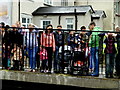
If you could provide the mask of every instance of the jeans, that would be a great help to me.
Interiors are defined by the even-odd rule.
[[[54,71],[59,71],[60,67],[59,54],[59,46],[56,46],[56,50],[54,56]]]
[[[98,53],[98,47],[91,47],[90,52],[91,56],[90,54],[90,61],[89,68],[92,69],[93,69],[93,74],[98,75],[99,75],[99,66]]]
[[[39,47],[35,47],[31,48],[27,48],[29,59],[30,67],[31,69],[35,69],[36,65],[36,55],[38,48]]]
[[[106,76],[111,75],[113,75],[114,65],[116,54],[110,53],[112,54],[105,54],[105,59],[106,69],[105,67],[106,71],[104,72],[106,72]]]

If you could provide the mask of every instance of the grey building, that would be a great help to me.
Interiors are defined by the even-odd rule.
[[[40,7],[32,13],[33,17],[33,23],[42,28],[44,28],[47,26],[45,25],[51,24],[55,27],[54,28],[58,27],[56,26],[60,24],[62,25],[64,29],[80,29],[80,27],[84,25],[85,26],[87,27],[91,21],[92,20],[91,16],[94,12],[93,8],[91,7],[93,6],[87,5],[83,6],[69,6],[65,7],[61,6],[47,7]]]
[[[104,18],[106,18],[107,17],[104,11],[102,10],[95,10],[95,13],[92,14],[92,21],[94,21],[95,22],[97,26],[101,27],[101,29],[104,29],[104,21],[103,23]]]

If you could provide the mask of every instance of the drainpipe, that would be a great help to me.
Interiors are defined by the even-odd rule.
[[[74,9],[75,17],[75,29],[77,32],[77,20],[78,22],[77,17],[76,9]]]
[[[59,24],[60,26],[61,22],[61,15],[59,15],[58,25]]]

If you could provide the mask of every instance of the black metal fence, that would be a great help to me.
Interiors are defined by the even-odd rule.
[[[104,42],[105,38],[110,37],[104,34],[107,33],[116,33],[116,32],[102,31],[85,31],[77,30],[77,32],[73,30],[64,30],[62,29],[58,31],[59,30],[47,30],[28,28],[2,28],[0,33],[1,51],[1,65],[2,69],[15,70],[23,70],[27,71],[29,70],[33,72],[38,71],[42,73],[65,73],[73,75],[80,75],[89,76],[87,75],[96,76],[105,76],[113,74],[113,76],[117,71],[118,73],[119,75],[119,69],[116,71],[118,69],[114,68],[118,64],[116,64],[110,60],[115,60],[116,62],[116,57],[112,57],[113,54],[116,54],[118,58],[119,56],[119,52],[118,47],[120,46],[117,46],[117,53],[112,52],[111,50],[112,56],[108,59],[105,58],[108,53],[103,53],[104,49],[104,44],[107,42]],[[115,42],[113,39],[109,42],[112,42],[113,44],[117,43],[118,42],[116,37],[119,36],[117,32],[117,35],[118,36],[112,36],[115,38]],[[110,51],[114,46],[114,45],[110,48]],[[106,61],[111,61],[107,64]],[[112,59],[110,59],[110,58],[114,58]],[[111,68],[111,70],[108,69]]]

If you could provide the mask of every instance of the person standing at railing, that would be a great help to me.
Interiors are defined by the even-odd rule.
[[[9,65],[8,67],[8,63],[10,60],[10,49],[9,51],[10,47],[10,39],[9,26],[7,25],[5,26],[4,27],[4,31],[2,31],[2,56],[3,54],[2,59],[2,64],[5,69],[8,69]]]
[[[5,23],[4,22],[0,22],[0,58],[4,57],[2,55],[3,50],[2,52],[3,49],[2,44],[3,35],[2,32],[3,28],[5,25]]]
[[[118,26],[116,26],[116,33],[117,31],[116,35],[117,33],[116,37],[117,43],[117,48],[118,52],[116,57],[115,64],[116,74],[117,78],[120,78],[120,27]]]
[[[88,32],[86,31],[86,27],[84,26],[82,26],[81,29],[82,32],[80,32],[81,40],[82,41],[81,44],[81,48],[85,53],[85,58],[87,61],[89,53],[88,40],[89,42]]]
[[[16,44],[14,44],[14,48],[12,49],[11,53],[13,53],[13,70],[20,70],[20,66],[19,68],[20,65],[21,60],[22,62],[22,57],[23,53],[22,55],[22,50],[20,46]]]
[[[40,72],[45,73],[47,72],[48,68],[48,55],[47,51],[44,46],[40,46],[40,52],[38,53],[40,56],[40,60],[42,61],[40,69]]]
[[[55,52],[55,38],[53,32],[52,28],[53,30],[53,26],[52,25],[48,25],[46,28],[45,34],[44,31],[41,36],[41,45],[44,46],[48,53],[48,73],[51,73],[52,65],[52,60],[53,52]]]
[[[86,55],[88,53],[88,32],[86,32],[86,27],[84,26],[81,27],[81,30],[82,32],[80,32],[81,40],[83,41],[81,42],[81,48],[83,48],[86,51]],[[87,51],[86,51],[87,50]]]
[[[38,48],[38,46],[37,33],[39,32],[34,29],[34,24],[29,24],[28,29],[29,27],[29,31],[26,31],[26,35],[25,38],[26,36],[25,43],[26,49],[28,53],[30,65],[31,72],[35,72],[36,62],[36,56]]]
[[[77,44],[75,42],[75,37],[76,39],[75,35],[75,31],[70,31],[67,38],[68,46],[71,46],[72,50],[74,50]]]
[[[60,46],[62,46],[64,44],[62,40],[63,40],[63,32],[61,31],[62,27],[63,26],[59,25],[57,27],[58,30],[54,32],[55,39],[56,47],[55,53],[54,56],[54,71],[55,73],[59,73],[61,68],[60,67],[59,54],[58,56]]]
[[[24,47],[23,44],[24,46],[23,42],[24,44],[24,31],[22,25],[21,27],[21,22],[20,21],[16,21],[16,23],[15,24],[18,29],[17,28],[20,38],[21,36],[20,40],[21,39],[19,42],[19,45],[22,45],[20,46],[22,50],[22,53],[24,54],[24,49],[23,51]],[[23,55],[22,59],[21,66],[20,70],[24,70],[24,55]]]
[[[9,36],[10,41],[9,39],[10,44],[10,48],[11,50],[14,49],[14,44],[18,45],[20,47],[20,49],[23,44],[23,36],[19,33],[16,25],[14,24],[13,24],[11,29],[10,30],[10,31],[5,32],[10,34],[6,36],[8,37]],[[22,70],[23,66],[21,63],[21,68]],[[20,64],[22,61],[21,59],[21,61]],[[10,68],[12,69],[13,67]],[[11,64],[12,65],[12,61]],[[11,53],[11,55],[12,55],[12,54]],[[22,59],[23,59],[23,58],[22,57]]]
[[[89,26],[92,30],[92,34],[90,36],[89,43],[90,51],[90,55],[89,68],[91,72],[91,76],[99,76],[99,66],[98,53],[99,42],[99,38],[98,34],[100,34],[99,30],[100,31],[101,30],[98,26],[97,28],[95,22],[91,22]]]
[[[115,40],[115,36],[114,38],[113,33],[109,33],[104,36],[107,38],[104,39],[103,50],[104,48],[105,58],[105,66],[106,64],[105,70],[106,78],[113,78],[113,72],[115,64],[114,64],[116,57],[117,49],[117,45]]]

